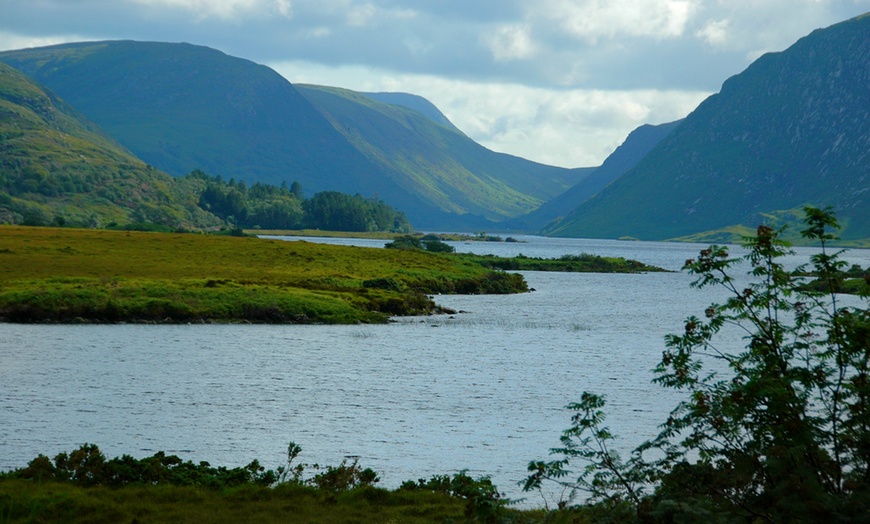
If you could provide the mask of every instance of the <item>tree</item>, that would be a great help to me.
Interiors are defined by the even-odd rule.
[[[683,401],[672,411],[657,438],[638,447],[624,464],[606,447],[611,435],[603,427],[603,399],[590,394],[574,406],[573,426],[562,435],[563,448],[552,450],[561,460],[532,462],[526,489],[538,488],[547,479],[591,494],[594,501],[628,501],[640,517],[666,520],[689,511],[706,520],[785,522],[865,519],[870,513],[870,315],[865,291],[859,307],[843,307],[836,292],[846,264],[827,248],[839,226],[831,210],[807,207],[803,237],[821,243],[821,251],[809,259],[813,274],[826,291],[805,287],[806,266],[788,272],[781,259],[792,253],[780,237],[782,231],[760,225],[755,236],[746,240],[747,256],[732,259],[726,246],[710,246],[683,267],[697,278],[693,287],[721,286],[729,293],[725,303],[708,306],[703,317],[689,316],[681,333],[669,335],[653,382],[686,393]],[[741,332],[747,345],[737,353],[719,345],[717,336],[725,328]],[[748,263],[752,283],[743,287],[731,274],[736,265]],[[576,480],[572,479],[571,462],[578,459],[586,465]]]
[[[297,200],[303,200],[303,189],[301,184],[297,181],[293,181],[290,187],[290,192],[294,195]]]

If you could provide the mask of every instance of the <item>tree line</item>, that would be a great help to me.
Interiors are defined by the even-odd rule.
[[[278,186],[257,182],[249,187],[245,182],[232,179],[225,181],[219,176],[211,176],[199,170],[195,170],[184,177],[199,187],[198,206],[226,221],[230,226],[239,228],[274,229],[318,229],[334,231],[362,232],[383,231],[411,233],[412,228],[404,213],[393,208],[377,198],[367,198],[360,195],[350,195],[334,191],[318,192],[309,199],[304,198],[301,185],[295,180],[289,187],[285,182]]]

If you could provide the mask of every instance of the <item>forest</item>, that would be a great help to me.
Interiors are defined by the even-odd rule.
[[[377,198],[366,198],[358,194],[353,196],[333,191],[318,192],[308,199],[304,198],[302,185],[295,181],[288,187],[286,183],[276,186],[257,182],[249,187],[245,182],[232,179],[226,182],[219,176],[212,177],[200,170],[195,170],[184,178],[198,188],[200,207],[224,220],[230,226],[246,229],[292,230],[299,229],[319,229],[333,231],[364,232],[383,231],[406,233],[413,231],[403,212],[394,209]]]

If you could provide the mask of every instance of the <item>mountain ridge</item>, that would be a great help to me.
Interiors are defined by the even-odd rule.
[[[630,237],[653,240],[683,238],[701,232],[753,226],[789,214],[804,205],[832,206],[845,225],[843,239],[870,238],[870,99],[866,87],[870,81],[870,17],[863,16],[812,32],[784,51],[764,55],[739,74],[725,81],[720,92],[709,97],[632,169],[573,211],[550,235],[563,236]]]

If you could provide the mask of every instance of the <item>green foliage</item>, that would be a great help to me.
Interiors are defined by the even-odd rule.
[[[506,499],[502,495],[492,483],[489,477],[481,477],[476,479],[467,475],[465,470],[451,476],[437,475],[427,479],[420,479],[416,482],[412,481],[406,481],[400,486],[400,490],[409,491],[428,491],[447,494],[453,497],[458,497],[466,500],[465,515],[470,522],[477,522],[492,523],[499,522],[504,515],[504,508],[510,504],[510,500]]]
[[[560,438],[561,447],[551,449],[551,454],[561,456],[558,460],[530,462],[527,469],[530,474],[522,484],[524,491],[539,490],[547,510],[551,502],[543,492],[544,482],[555,484],[558,489],[554,502],[557,510],[564,510],[579,496],[596,503],[589,510],[597,522],[620,522],[636,512],[632,509],[642,504],[646,487],[654,478],[654,473],[637,453],[627,460],[623,460],[611,447],[615,438],[607,427],[603,426],[605,401],[603,397],[584,391],[580,401],[566,406],[574,413],[571,418],[571,427],[565,430]],[[575,462],[582,462],[582,467],[577,471],[571,469]]]
[[[107,460],[96,445],[86,444],[69,453],[60,453],[53,460],[41,454],[24,468],[0,474],[0,521],[5,523],[34,522],[285,522],[343,522],[372,523],[395,522],[420,523],[440,522],[497,523],[571,522],[568,518],[512,509],[487,476],[475,479],[462,472],[451,476],[434,476],[430,481],[406,482],[398,489],[392,491],[374,487],[379,480],[374,470],[360,467],[356,458],[348,457],[337,466],[322,466],[297,463],[302,448],[290,441],[286,465],[269,471],[256,460],[243,467],[214,467],[206,462],[195,463],[161,452],[139,459],[126,455]]]
[[[431,240],[424,240],[423,243],[425,250],[427,251],[439,253],[455,253],[455,248],[448,244],[437,239],[433,239]]]
[[[212,467],[207,461],[196,464],[190,461],[182,461],[179,457],[159,452],[150,457],[136,459],[128,455],[107,459],[95,444],[85,444],[70,453],[60,453],[53,460],[41,454],[30,462],[27,467],[6,473],[3,477],[25,479],[43,482],[69,482],[84,486],[100,486],[119,487],[130,485],[153,485],[198,486],[213,489],[224,489],[249,484],[268,486],[273,484],[279,479],[275,471],[267,471],[255,460],[241,468]]]
[[[305,228],[335,231],[364,232],[382,231],[399,232],[411,232],[411,227],[403,213],[395,210],[381,201],[335,192],[318,193],[308,200],[303,199],[301,185],[296,181],[288,188],[285,183],[280,186],[274,186],[257,182],[249,187],[245,182],[232,179],[225,183],[220,176],[211,177],[198,169],[184,177],[198,188],[199,207],[216,215],[234,227],[273,230],[292,230]]]
[[[348,463],[348,458],[343,459],[341,463],[337,466],[330,466],[317,473],[311,478],[310,482],[320,490],[328,491],[332,493],[365,487],[370,487],[380,481],[376,473],[369,468],[363,469],[358,463],[358,457],[352,457],[350,463]]]
[[[388,249],[402,249],[406,250],[411,249],[424,250],[436,253],[455,253],[455,248],[444,242],[434,235],[427,235],[420,238],[410,235],[403,235],[395,238],[392,242],[387,243],[384,247]]]
[[[333,191],[316,193],[312,198],[303,202],[303,208],[305,212],[304,222],[308,228],[338,231],[375,231],[410,232],[411,228],[404,213],[396,211],[379,199],[367,199],[358,194],[353,196]]]
[[[385,244],[385,249],[400,249],[404,250],[415,249],[422,249],[423,245],[420,239],[411,235],[403,235],[396,238],[392,241]]]
[[[552,450],[560,460],[532,462],[525,488],[534,490],[550,479],[572,490],[587,490],[593,502],[630,504],[637,518],[649,521],[668,521],[691,512],[703,520],[790,522],[864,519],[870,512],[870,310],[866,307],[867,287],[863,292],[864,307],[843,307],[836,293],[846,264],[826,248],[839,224],[830,210],[807,208],[803,235],[822,244],[821,252],[809,258],[814,272],[827,288],[822,292],[803,289],[804,268],[787,272],[780,260],[791,253],[777,230],[761,225],[755,237],[747,239],[748,255],[731,259],[726,247],[712,246],[684,265],[697,278],[694,287],[720,286],[728,292],[727,301],[707,307],[702,318],[689,316],[682,333],[669,335],[653,382],[686,395],[666,420],[658,437],[639,446],[625,463],[609,450],[610,433],[603,426],[603,399],[587,393],[572,409],[576,412],[562,438],[563,447]],[[746,347],[737,353],[720,346],[715,338],[724,328],[744,334]],[[739,264],[748,264],[751,283],[743,286],[730,273]],[[585,464],[576,480],[568,468],[574,459]],[[728,371],[717,371],[712,362],[723,364]]]

